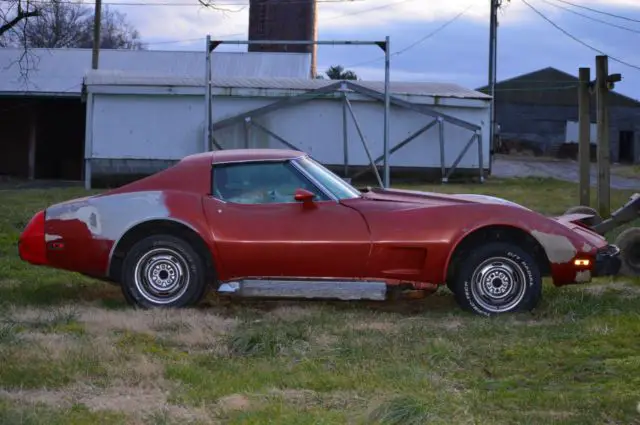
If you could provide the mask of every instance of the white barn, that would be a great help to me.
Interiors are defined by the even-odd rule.
[[[0,174],[24,178],[73,180],[80,181],[84,176],[86,105],[86,91],[84,87],[84,76],[91,68],[91,49],[30,49],[25,56],[23,48],[0,48],[0,152]],[[140,50],[101,50],[99,68],[142,73],[168,75],[177,78],[203,77],[205,72],[205,52]],[[214,74],[224,77],[233,76],[275,78],[308,78],[311,67],[311,55],[291,53],[231,52],[214,52],[212,65]]]
[[[213,145],[209,148],[289,147],[307,151],[320,161],[350,177],[370,171],[370,158],[381,162],[383,147],[383,82],[315,80],[309,79],[310,55],[262,53],[216,53],[212,56],[213,89],[212,93]],[[122,174],[137,175],[154,172],[185,156],[204,150],[205,120],[204,52],[151,52],[164,60],[153,59],[150,52],[104,51],[101,58],[101,70],[91,72],[89,50],[84,62],[74,68],[73,82],[79,80],[86,103],[77,113],[83,112],[82,123],[77,125],[74,136],[82,140],[74,158],[74,166],[90,185],[91,179],[104,175]],[[394,82],[392,70],[390,125],[391,171],[433,169],[447,173],[454,168],[486,173],[490,167],[489,118],[489,97],[482,93],[452,84],[404,82]],[[42,93],[59,93],[44,73],[35,80]],[[135,61],[108,62],[106,53],[140,55]],[[18,93],[15,84],[0,83],[0,99],[13,89],[15,97]],[[57,89],[72,81],[70,76],[65,82],[57,81]],[[61,135],[49,135],[60,143]]]

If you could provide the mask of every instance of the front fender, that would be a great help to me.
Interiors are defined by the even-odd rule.
[[[596,244],[588,240],[568,226],[530,210],[522,208],[485,204],[481,209],[470,209],[465,215],[465,223],[451,240],[451,247],[443,272],[442,281],[446,281],[447,273],[455,251],[465,239],[476,233],[493,227],[498,228],[508,228],[525,233],[533,238],[543,249],[549,261],[553,274],[560,273],[564,275],[573,269],[569,270],[573,260],[579,253],[587,255],[594,255],[598,247],[606,245],[606,241]]]

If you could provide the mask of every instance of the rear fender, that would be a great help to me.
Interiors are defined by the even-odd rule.
[[[47,253],[53,266],[99,277],[107,277],[112,255],[117,242],[125,235],[128,230],[141,223],[153,220],[168,220],[180,223],[190,228],[203,237],[208,242],[206,237],[209,233],[205,222],[199,195],[191,193],[167,191],[141,191],[120,193],[81,199],[55,205],[46,210],[45,237],[49,240],[55,240],[63,242],[64,249]]]

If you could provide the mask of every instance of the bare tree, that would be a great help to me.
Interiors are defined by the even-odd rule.
[[[15,29],[9,37],[5,37],[5,46],[20,46],[26,48],[91,48],[93,44],[93,31],[94,17],[92,9],[79,3],[70,3],[56,0],[42,5],[38,10],[38,15],[30,20],[28,24]],[[101,30],[100,49],[142,49],[143,45],[140,40],[140,34],[128,21],[125,14],[105,7],[101,15]]]
[[[19,58],[8,66],[19,66],[22,79],[26,81],[28,72],[37,62],[37,58],[29,49],[37,47],[49,48],[66,47],[92,48],[93,44],[93,26],[94,9],[87,6],[63,0],[0,0],[0,47],[23,47],[23,52]],[[144,49],[139,32],[129,23],[124,13],[104,7],[101,14],[100,49]],[[242,11],[246,6],[234,10],[216,4],[217,0],[192,0],[200,3],[203,7],[213,9],[224,14]]]
[[[91,10],[83,5],[75,3],[62,3],[58,1],[54,1],[43,5],[40,9],[40,15],[31,21],[22,30],[23,36],[19,37],[20,43],[25,47],[58,48],[79,47],[85,36],[84,31],[85,27],[90,24],[91,16]]]
[[[140,35],[138,31],[127,19],[125,14],[105,7],[101,14],[100,45],[100,49],[142,49],[144,46],[140,39]],[[91,48],[93,44],[93,13],[90,20],[84,27],[85,38],[79,47]]]
[[[5,46],[10,35],[16,32],[20,24],[26,24],[29,19],[40,15],[40,10],[27,0],[7,0],[0,3],[0,46]]]

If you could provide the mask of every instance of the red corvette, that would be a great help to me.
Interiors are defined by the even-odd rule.
[[[435,291],[439,285],[447,284],[463,308],[484,315],[534,309],[541,297],[542,276],[550,276],[556,286],[587,282],[594,276],[616,274],[620,266],[619,249],[581,223],[584,213],[551,218],[499,198],[477,195],[453,195],[386,189],[358,190],[302,152],[270,149],[256,150],[243,149],[211,152],[186,157],[175,166],[103,194],[57,204],[37,213],[26,227],[19,241],[20,258],[32,264],[74,271],[120,285],[127,301],[141,307],[188,307],[200,301],[210,287],[221,293],[249,296],[383,300],[396,291]]]

